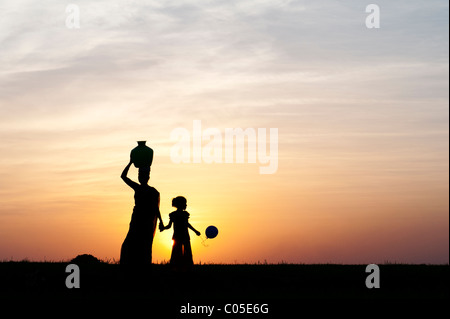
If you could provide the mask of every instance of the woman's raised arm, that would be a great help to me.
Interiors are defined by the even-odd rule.
[[[132,164],[131,160],[127,166],[126,166],[121,175],[122,180],[129,186],[134,189],[139,186],[138,184],[127,177],[128,172],[130,167]]]

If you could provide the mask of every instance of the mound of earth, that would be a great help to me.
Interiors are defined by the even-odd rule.
[[[72,259],[71,262],[72,263],[79,265],[82,264],[98,264],[102,263],[99,259],[89,254],[82,254],[84,255],[79,255]]]

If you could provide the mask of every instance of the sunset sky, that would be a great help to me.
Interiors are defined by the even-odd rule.
[[[203,233],[208,225],[218,226],[220,236],[207,242],[208,248],[191,232],[194,262],[228,263],[283,262],[296,263],[449,263],[449,1],[438,0],[313,1],[309,0],[140,0],[64,1],[0,0],[0,260],[67,260],[85,252],[106,260],[118,260],[121,245],[127,233],[133,206],[133,192],[119,178],[137,141],[145,140],[155,153],[150,182],[160,192],[162,217],[167,223],[173,196],[186,196],[192,225]],[[193,163],[175,164],[169,155],[176,142],[170,138],[174,128],[185,128],[192,133],[194,121],[201,121],[203,129],[214,128],[224,132],[228,128],[278,128],[278,171],[271,175],[259,175],[260,163]],[[172,229],[155,235],[153,262],[170,260]],[[365,26],[367,4],[376,3],[381,7],[381,29],[369,29]],[[80,7],[80,29],[66,28],[66,7],[73,2]],[[137,169],[131,168],[129,177],[137,181]]]

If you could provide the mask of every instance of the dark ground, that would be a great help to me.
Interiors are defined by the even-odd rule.
[[[35,300],[46,301],[106,301],[118,304],[124,300],[139,302],[166,309],[165,318],[208,318],[206,314],[186,315],[180,314],[181,307],[189,305],[213,305],[223,310],[220,314],[217,310],[210,318],[229,317],[252,318],[288,318],[282,312],[292,315],[307,308],[313,309],[316,314],[324,313],[332,309],[336,312],[358,309],[357,305],[363,305],[367,311],[390,309],[391,312],[396,309],[404,315],[408,311],[415,312],[415,308],[420,307],[428,311],[445,304],[449,301],[449,266],[415,265],[380,265],[380,289],[368,289],[365,284],[367,274],[364,265],[196,265],[190,273],[174,273],[168,265],[153,265],[151,269],[124,274],[119,265],[102,263],[94,264],[80,264],[80,289],[68,289],[65,285],[66,278],[69,274],[65,272],[67,263],[2,262],[0,266],[0,303],[8,304],[8,300],[13,301]],[[223,308],[227,303],[256,303],[269,305],[269,314],[250,314],[238,316],[224,313]],[[305,316],[297,315],[292,318],[299,318]]]

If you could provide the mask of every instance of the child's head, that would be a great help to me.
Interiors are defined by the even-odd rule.
[[[175,207],[180,210],[185,210],[187,206],[187,201],[185,197],[179,196],[172,200],[172,206]]]

